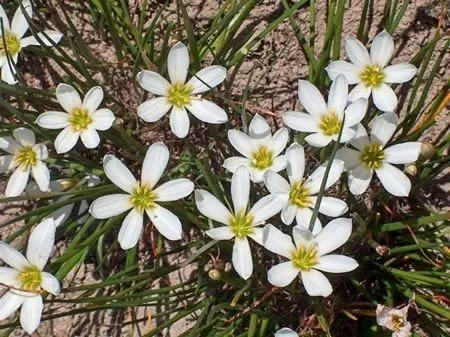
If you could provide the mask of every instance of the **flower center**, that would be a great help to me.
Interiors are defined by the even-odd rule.
[[[250,234],[254,233],[253,220],[253,216],[249,215],[246,214],[245,211],[241,210],[236,214],[232,216],[230,227],[231,227],[231,231],[239,238],[243,238]]]
[[[190,104],[192,96],[191,96],[193,89],[191,85],[187,84],[179,83],[177,83],[172,85],[168,88],[167,99],[170,104],[173,105],[178,108],[181,108],[185,106]]]
[[[376,87],[380,86],[383,82],[385,75],[382,68],[380,66],[376,65],[366,65],[359,75],[361,80],[366,87]]]
[[[155,206],[155,202],[154,202],[157,196],[148,185],[143,185],[135,188],[135,189],[130,197],[130,201],[133,206],[139,211],[147,210],[152,208]]]
[[[252,153],[252,161],[251,165],[256,168],[261,169],[265,169],[273,165],[273,158],[272,153],[268,148],[267,146],[261,146],[258,150]]]
[[[396,315],[393,315],[392,318],[392,322],[393,328],[395,332],[399,332],[404,326],[405,321],[404,317]]]
[[[310,196],[310,191],[309,189],[303,181],[299,182],[296,182],[292,187],[290,193],[289,198],[292,204],[297,206],[301,208],[308,208],[312,204]]]
[[[312,267],[318,263],[317,249],[316,245],[313,243],[308,246],[303,244],[298,247],[292,254],[292,258],[291,259],[293,263],[296,268],[302,271],[309,271]]]
[[[42,276],[41,272],[37,267],[33,266],[27,266],[18,276],[18,280],[21,282],[23,291],[24,290],[33,291],[39,291],[41,287],[42,280]]]
[[[38,158],[34,149],[30,146],[19,148],[15,154],[15,160],[17,164],[21,169],[25,170],[37,164]]]
[[[20,38],[19,40],[16,35],[10,32],[5,32],[3,36],[4,37],[0,36],[0,56],[5,56],[8,51],[9,55],[13,56],[17,55],[21,48],[20,42]]]
[[[327,136],[338,135],[341,127],[341,121],[338,115],[334,112],[331,112],[326,115],[323,115],[320,119],[319,126],[320,130]]]
[[[87,109],[81,108],[75,107],[77,108],[73,108],[69,117],[69,122],[71,126],[73,131],[77,132],[86,130],[93,121]]]
[[[360,156],[360,160],[367,168],[372,169],[377,169],[381,167],[383,163],[383,161],[385,157],[382,145],[376,143],[374,144],[370,144],[365,146]]]

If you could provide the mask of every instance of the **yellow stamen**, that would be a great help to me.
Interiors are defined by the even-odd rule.
[[[385,76],[383,70],[380,66],[376,65],[366,65],[359,75],[362,82],[366,87],[378,87],[383,83]]]
[[[384,161],[385,155],[383,150],[383,146],[377,143],[373,143],[375,144],[370,144],[365,146],[360,156],[360,160],[367,168],[372,169],[376,169],[380,168],[383,164],[383,159]]]
[[[272,166],[273,162],[273,157],[272,153],[267,146],[261,146],[258,150],[252,153],[252,161],[251,165],[256,168],[261,169],[265,169]]]
[[[133,206],[140,212],[146,210],[152,209],[155,205],[155,200],[157,196],[148,185],[143,185],[135,188],[135,189],[130,197],[130,201]]]
[[[21,283],[21,289],[35,292],[40,290],[42,281],[42,276],[41,272],[37,267],[33,266],[28,266],[19,274],[18,279]]]
[[[10,32],[6,31],[3,36],[0,36],[0,56],[5,56],[8,51],[9,55],[14,56],[18,54],[21,48],[20,39],[14,34]]]
[[[326,115],[324,115],[320,118],[319,127],[322,132],[327,136],[329,136],[338,135],[341,127],[341,121],[338,115],[334,112],[331,112]]]
[[[26,146],[26,147],[19,148],[15,154],[15,161],[19,167],[23,170],[25,170],[36,165],[38,160],[37,154],[31,146]]]
[[[243,238],[250,234],[254,233],[253,220],[253,216],[249,215],[246,215],[245,211],[241,210],[236,214],[232,216],[230,227],[231,227],[231,231],[239,238]]]
[[[87,109],[76,107],[77,108],[73,108],[70,114],[69,118],[69,122],[73,131],[76,132],[84,131],[85,130],[92,124],[93,120],[89,113]]]
[[[302,271],[309,271],[312,267],[318,263],[318,257],[316,244],[312,243],[308,246],[303,244],[299,246],[296,250],[292,252],[291,260],[296,268]]]
[[[178,108],[181,108],[187,105],[190,105],[192,97],[191,95],[193,90],[192,86],[188,84],[177,83],[172,85],[168,88],[167,99],[170,104]]]
[[[295,205],[301,208],[307,208],[311,206],[312,204],[311,197],[310,199],[310,194],[311,194],[309,189],[303,181],[294,184],[291,189],[289,197],[290,199],[291,204]]]

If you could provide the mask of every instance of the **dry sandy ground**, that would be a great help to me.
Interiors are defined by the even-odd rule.
[[[286,21],[276,31],[269,35],[247,59],[238,76],[232,93],[241,95],[251,71],[254,71],[252,84],[259,82],[259,87],[265,90],[255,90],[249,101],[257,112],[266,109],[279,116],[285,111],[299,108],[296,92],[298,79],[307,78],[307,66],[304,58],[299,49],[290,24]],[[413,0],[394,37],[397,51],[392,63],[408,61],[432,35],[442,9],[443,1],[435,0]],[[46,322],[39,330],[40,336],[74,337],[79,336],[132,336],[130,329],[121,329],[121,322],[129,318],[128,312],[106,311],[54,320],[51,325]],[[267,0],[258,5],[242,28],[243,32],[249,25],[262,30],[267,24],[268,19],[280,13],[280,1]],[[29,85],[46,88],[54,86],[59,81],[57,73],[45,69],[37,70],[34,65],[21,64]],[[209,22],[219,6],[220,2],[213,0],[196,0],[191,2],[189,13],[196,25],[201,27]],[[114,53],[108,44],[102,41],[89,26],[82,26],[81,30],[97,56],[109,62],[114,62]],[[362,9],[362,1],[352,0],[346,11],[344,25],[345,36],[355,36]],[[81,266],[75,275],[71,275],[71,285],[90,283],[98,281],[93,271],[94,266],[87,264]],[[429,96],[433,97],[450,76],[448,64],[450,57],[448,53]],[[376,0],[372,19],[373,23],[369,35],[370,40],[380,29],[380,22],[385,1]],[[448,110],[444,110],[439,117],[439,125],[424,137],[431,140],[438,130],[442,129],[449,120]],[[139,103],[140,94],[126,89],[124,96],[132,110]],[[179,335],[189,324],[188,320],[177,324],[165,335],[174,337]],[[307,32],[308,18],[308,11],[301,11],[296,20]],[[324,1],[317,1],[319,10],[317,23],[324,22]],[[3,210],[1,218],[6,218],[18,211],[16,207],[9,211]],[[284,49],[284,53],[270,66],[270,60]],[[138,316],[142,317],[145,309],[138,311]],[[76,22],[83,22],[85,18],[75,18]],[[168,13],[167,20],[171,20],[173,13]],[[74,5],[73,1],[65,0],[67,4]],[[20,331],[16,331],[15,336],[23,335]],[[319,35],[324,26],[318,26]],[[8,234],[2,231],[0,239]],[[133,5],[139,5],[139,1],[135,0]]]

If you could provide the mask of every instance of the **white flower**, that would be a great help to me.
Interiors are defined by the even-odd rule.
[[[264,230],[264,247],[273,252],[289,259],[289,262],[284,262],[273,267],[268,271],[268,279],[271,284],[278,287],[284,287],[290,284],[300,272],[302,281],[307,293],[311,296],[319,296],[328,297],[332,292],[332,287],[330,283],[323,273],[318,270],[333,273],[342,273],[351,271],[358,267],[358,263],[353,259],[344,255],[332,254],[328,254],[341,246],[347,241],[350,236],[352,228],[351,219],[339,218],[332,221],[326,226],[315,236],[308,230],[298,227],[293,227],[293,242],[290,236],[283,233],[275,227],[271,225],[267,225]]]
[[[29,238],[26,257],[9,245],[0,241],[0,260],[2,260],[11,267],[0,267],[0,284],[11,288],[0,299],[0,321],[5,319],[9,316],[21,306],[20,322],[24,330],[30,335],[36,330],[40,323],[43,306],[42,293],[46,292],[56,295],[60,293],[60,285],[58,280],[52,275],[43,271],[52,252],[54,244],[56,228],[52,219],[46,219],[36,226]]]
[[[374,171],[384,187],[389,193],[395,196],[408,196],[411,188],[411,183],[408,177],[400,170],[391,164],[402,164],[411,163],[417,160],[420,153],[421,143],[417,142],[408,142],[385,147],[397,128],[398,118],[394,113],[385,113],[373,119],[370,140],[364,127],[360,124],[357,130],[357,134],[350,144],[358,150],[344,148],[339,150],[336,157],[343,160],[345,164],[345,169],[348,170],[348,183],[351,194],[359,195],[365,192],[369,185]]]
[[[345,46],[348,57],[352,63],[344,61],[334,61],[325,69],[333,82],[339,75],[343,75],[347,78],[349,85],[357,84],[349,94],[349,100],[354,101],[359,98],[369,98],[370,94],[373,93],[373,101],[377,108],[383,111],[393,112],[396,108],[398,103],[397,97],[395,93],[388,84],[409,82],[415,75],[418,69],[413,65],[408,63],[404,63],[388,66],[387,65],[392,57],[394,50],[394,43],[392,37],[384,30],[374,38],[369,54],[365,46],[358,40],[354,38],[350,38],[345,41]]]
[[[77,91],[71,85],[60,83],[56,90],[56,96],[59,103],[66,112],[56,111],[48,111],[38,116],[36,123],[41,127],[49,129],[63,129],[58,135],[55,140],[55,148],[58,153],[66,153],[74,147],[80,137],[84,145],[90,149],[97,147],[101,141],[97,130],[104,131],[110,128],[115,119],[114,115],[111,110],[104,108],[98,109],[103,100],[103,92],[102,88],[97,86],[90,89],[87,93],[82,101]]]
[[[401,309],[396,309],[388,307],[382,305],[378,305],[376,310],[377,324],[380,326],[385,327],[393,332],[392,337],[409,337],[412,335],[411,330],[412,327],[410,322],[408,322],[407,317],[409,305],[407,305]]]
[[[144,211],[158,230],[164,237],[170,240],[180,240],[182,233],[182,227],[179,218],[166,208],[162,207],[157,203],[177,200],[187,196],[193,192],[194,184],[187,179],[182,178],[169,181],[156,188],[155,187],[163,174],[169,159],[169,151],[164,143],[154,143],[148,148],[144,161],[141,173],[141,180],[137,181],[128,168],[113,155],[105,155],[103,165],[106,176],[117,186],[127,193],[107,195],[96,199],[90,206],[90,212],[96,219],[105,219],[118,215],[131,209],[123,222],[118,235],[118,240],[121,248],[125,250],[134,247],[137,243],[143,229]]]
[[[284,169],[286,165],[286,159],[284,155],[280,155],[286,146],[289,138],[288,130],[285,127],[280,129],[272,136],[270,127],[263,117],[256,114],[250,123],[249,128],[249,135],[237,130],[228,130],[228,138],[233,147],[245,157],[231,157],[226,159],[223,165],[228,171],[234,173],[238,167],[245,166],[249,170],[252,182],[261,182],[266,171],[270,170],[278,172]]]
[[[258,227],[266,220],[278,213],[281,209],[283,204],[281,199],[270,195],[262,198],[257,202],[248,211],[250,191],[250,185],[249,172],[245,167],[241,166],[235,172],[232,177],[231,188],[231,194],[234,211],[230,212],[217,198],[210,193],[204,190],[195,190],[195,199],[198,210],[205,216],[226,226],[211,229],[206,232],[208,236],[216,240],[230,240],[234,238],[234,244],[232,256],[232,262],[235,270],[243,279],[247,279],[252,275],[253,269],[253,262],[249,243],[247,238],[250,237],[258,243],[262,245],[263,229]]]
[[[320,166],[306,179],[304,178],[305,162],[304,148],[295,142],[286,150],[287,164],[288,182],[280,175],[272,171],[267,171],[264,176],[264,183],[271,194],[277,195],[284,200],[284,207],[281,213],[281,218],[284,224],[290,225],[295,217],[298,226],[308,229],[309,225],[317,199],[316,195],[319,191],[326,169],[327,163]],[[321,201],[319,212],[330,217],[337,217],[342,215],[347,212],[348,208],[345,202],[337,198],[324,196]],[[331,165],[326,185],[326,189],[336,183],[343,171],[345,162],[335,159]],[[321,230],[322,226],[320,221],[317,217],[313,231],[314,234]]]
[[[10,170],[14,170],[8,182],[5,192],[5,197],[12,197],[20,195],[24,190],[28,181],[30,172],[38,185],[41,191],[47,191],[49,186],[50,174],[48,169],[43,160],[47,159],[48,155],[47,149],[44,144],[36,144],[35,134],[30,130],[25,128],[18,128],[13,131],[13,137],[4,137],[0,138],[0,149],[10,154],[0,157],[0,174]]]
[[[22,48],[29,46],[39,46],[42,44],[33,36],[23,37],[27,31],[29,27],[27,19],[20,6],[15,12],[11,26],[4,9],[0,3],[0,20],[2,21],[3,31],[0,30],[0,59],[1,79],[11,85],[17,83],[15,65],[18,60],[18,56]],[[63,35],[60,32],[52,30],[47,30],[42,33],[37,33],[38,37],[42,42],[44,46],[51,47],[55,44],[59,43]],[[30,20],[33,13],[31,2],[28,0],[23,0],[22,5],[25,10]],[[14,64],[10,64],[11,60]]]
[[[172,47],[168,54],[167,65],[170,83],[158,73],[147,70],[141,71],[137,76],[137,80],[141,87],[155,95],[162,96],[148,100],[138,106],[137,112],[140,118],[147,122],[154,122],[160,119],[170,110],[170,126],[171,130],[177,137],[182,138],[186,137],[189,131],[190,122],[186,109],[202,122],[213,124],[220,124],[225,123],[228,119],[226,112],[214,103],[208,100],[203,99],[198,95],[207,91],[217,86],[225,80],[226,76],[226,69],[220,66],[215,65],[204,68],[195,74],[190,80],[186,82],[189,68],[189,54],[187,48],[183,43],[179,42]]]
[[[331,86],[328,98],[328,104],[326,103],[319,90],[311,83],[300,79],[299,83],[298,94],[300,102],[308,113],[290,111],[283,114],[283,121],[289,127],[297,131],[313,133],[304,138],[310,145],[316,147],[323,147],[327,145],[332,141],[337,141],[342,124],[343,119],[344,121],[340,143],[345,143],[352,139],[355,135],[355,131],[352,127],[359,123],[363,118],[367,111],[368,101],[362,98],[357,100],[346,107],[348,94],[348,87],[347,80],[342,76],[338,76]]]
[[[275,333],[275,337],[298,337],[298,334],[296,332],[289,328],[282,328]]]

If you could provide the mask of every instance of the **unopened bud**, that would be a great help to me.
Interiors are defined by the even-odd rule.
[[[210,278],[211,279],[215,281],[216,281],[220,280],[222,276],[220,271],[216,269],[211,269],[208,273],[208,274]]]
[[[421,147],[420,155],[423,160],[427,160],[433,157],[435,153],[435,147],[430,143],[423,143],[422,142]]]
[[[410,175],[413,176],[415,176],[417,173],[417,166],[414,164],[410,164],[405,167],[405,172]]]

